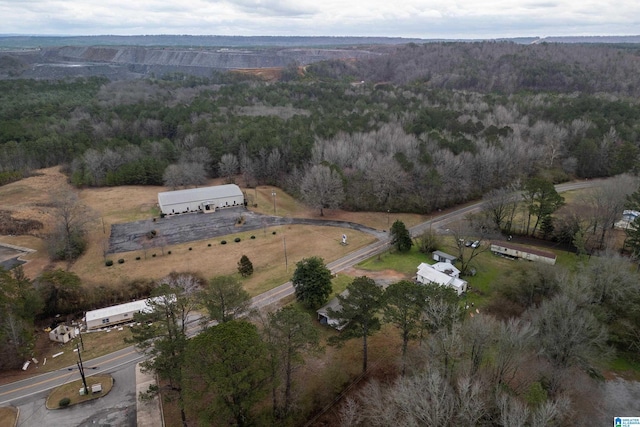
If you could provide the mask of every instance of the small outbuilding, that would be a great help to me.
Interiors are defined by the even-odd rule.
[[[245,202],[244,194],[238,186],[234,184],[223,185],[171,191],[158,193],[158,201],[159,207],[163,215],[169,215],[185,213],[203,212],[206,213],[213,212],[217,209],[244,206]]]
[[[49,336],[50,340],[55,342],[66,343],[73,339],[76,335],[74,327],[71,327],[61,324],[49,332]]]
[[[438,262],[442,262],[452,264],[454,264],[457,259],[458,258],[454,256],[443,252],[438,250],[432,252],[433,260],[434,260]]]
[[[94,310],[86,312],[85,321],[87,330],[97,329],[105,327],[110,327],[119,324],[133,321],[133,317],[135,313],[141,312],[149,310],[149,306],[146,299],[145,299]]]
[[[524,259],[536,262],[543,262],[551,265],[555,265],[557,256],[554,253],[532,248],[520,246],[505,242],[491,243],[491,251],[495,254],[514,259]]]
[[[459,273],[458,269],[447,263],[439,263],[432,265],[425,263],[421,263],[418,267],[416,279],[419,283],[426,284],[432,283],[438,285],[453,288],[459,296],[467,290],[468,283],[458,277]],[[438,269],[433,267],[437,265]],[[444,271],[439,271],[440,268]],[[448,269],[445,268],[449,265]]]

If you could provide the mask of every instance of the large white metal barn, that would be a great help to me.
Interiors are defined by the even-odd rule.
[[[164,192],[158,193],[158,200],[160,209],[163,215],[169,215],[185,213],[202,212],[213,212],[217,209],[232,207],[243,206],[245,202],[244,195],[238,186],[234,184],[223,185],[190,189]]]

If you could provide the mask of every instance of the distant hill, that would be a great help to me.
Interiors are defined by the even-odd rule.
[[[19,35],[0,35],[0,49],[24,49],[67,46],[132,46],[155,47],[191,47],[195,48],[236,47],[321,47],[344,46],[391,45],[413,43],[424,43],[448,41],[486,41],[491,40],[512,42],[518,44],[528,44],[545,42],[552,43],[604,43],[609,44],[632,43],[640,43],[640,35],[616,36],[567,36],[527,37],[484,39],[432,39],[389,37],[310,37],[295,36],[291,37],[275,36],[231,36],[209,35],[145,35],[123,36],[111,35],[89,36],[41,36]]]
[[[635,93],[636,87],[620,85],[635,71],[640,36],[631,36],[518,38],[482,41],[476,40],[435,40],[379,37],[272,37],[153,35],[149,36],[83,36],[79,37],[29,36],[0,36],[0,79],[30,78],[37,79],[102,76],[115,80],[131,79],[176,74],[210,77],[213,71],[235,70],[282,69],[291,66],[303,66],[328,61],[333,63],[316,69],[319,74],[341,78],[348,76],[362,80],[404,83],[429,76],[430,84],[469,90],[511,90],[522,85],[530,90],[585,90],[583,73],[592,74],[596,69],[602,91],[612,91],[611,85],[618,85],[614,92]],[[611,80],[611,65],[623,59],[624,63],[614,68],[624,73]],[[634,55],[621,57],[611,49],[622,49]]]
[[[159,35],[115,36],[111,35],[93,36],[4,36],[0,35],[0,48],[9,49],[24,49],[44,47],[77,46],[129,46],[160,47],[210,47],[314,47],[337,46],[385,45],[404,44],[412,42],[423,43],[430,40],[409,38],[373,37],[301,37],[257,36],[250,37],[240,36],[223,36]]]

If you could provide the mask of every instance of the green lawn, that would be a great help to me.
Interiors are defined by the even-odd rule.
[[[357,267],[361,269],[370,271],[393,270],[409,275],[415,275],[418,265],[423,262],[434,263],[430,255],[419,252],[417,248],[413,246],[410,251],[402,253],[395,251],[388,251],[359,263]]]
[[[500,277],[509,271],[514,270],[518,263],[527,262],[507,259],[493,254],[488,250],[475,257],[471,264],[477,271],[476,275],[463,278],[468,281],[470,288],[465,297],[467,303],[474,303],[475,307],[481,308],[487,305],[497,290],[497,283]],[[430,254],[421,254],[415,246],[408,252],[404,253],[387,251],[379,256],[375,256],[364,261],[357,265],[358,268],[371,271],[393,270],[410,275],[414,275],[419,264],[423,262],[434,263]],[[575,254],[557,250],[553,250],[558,255],[557,264],[574,271],[579,261]]]

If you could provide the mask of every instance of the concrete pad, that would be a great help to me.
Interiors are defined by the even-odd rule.
[[[137,413],[137,427],[152,427],[165,426],[162,414],[162,410],[159,397],[155,395],[150,401],[141,401],[138,395],[142,392],[146,392],[150,385],[157,384],[154,376],[148,373],[143,373],[141,370],[140,364],[136,364],[136,391]]]

